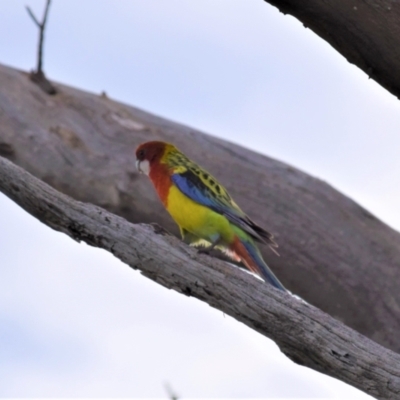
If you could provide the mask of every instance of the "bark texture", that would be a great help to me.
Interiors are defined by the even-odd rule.
[[[400,2],[396,0],[300,0],[264,0],[276,7],[285,14],[291,14],[329,43],[350,62],[358,66],[370,77],[375,80],[398,98],[400,97]]]
[[[52,188],[9,161],[0,157],[0,190],[31,214],[50,227],[66,234],[78,241],[84,241],[90,245],[105,249],[133,268],[141,271],[143,275],[168,288],[199,299],[229,315],[275,341],[286,355],[298,364],[304,365],[348,383],[380,399],[398,399],[400,395],[400,356],[361,335],[314,307],[290,295],[279,291],[244,271],[221,261],[201,254],[167,233],[160,227],[131,223],[97,206],[76,201]]]
[[[176,227],[161,205],[148,179],[136,173],[134,162],[134,150],[139,143],[157,139],[175,143],[190,157],[205,167],[225,185],[239,205],[259,224],[275,234],[281,256],[277,257],[267,248],[261,249],[266,261],[288,289],[373,340],[395,351],[400,351],[400,292],[398,288],[400,280],[400,235],[348,198],[344,196],[327,184],[288,165],[115,101],[57,84],[58,95],[50,97],[29,81],[25,73],[0,65],[0,153],[58,190],[78,200],[98,205],[133,222],[156,222],[173,233],[177,233]]]

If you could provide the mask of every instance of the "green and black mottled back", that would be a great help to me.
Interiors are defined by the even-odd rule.
[[[256,224],[241,210],[231,197],[226,189],[210,174],[198,165],[192,161],[177,149],[174,148],[169,151],[165,161],[170,170],[171,178],[181,191],[194,201],[206,206],[223,215],[232,223],[241,228],[257,241],[268,244],[276,253],[275,247],[278,247],[273,239],[273,235]]]

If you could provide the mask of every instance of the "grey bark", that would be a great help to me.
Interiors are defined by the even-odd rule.
[[[240,269],[216,259],[200,254],[160,228],[142,224],[133,224],[94,205],[79,202],[57,191],[6,159],[0,157],[0,190],[31,214],[50,227],[66,234],[72,238],[106,250],[133,268],[141,271],[143,275],[168,288],[198,299],[225,313],[275,341],[283,352],[295,362],[344,381],[380,399],[398,399],[400,395],[400,356],[363,336],[314,307],[304,302],[278,290]]]
[[[106,98],[60,85],[58,96],[49,97],[28,81],[25,73],[0,65],[0,153],[58,190],[76,199],[98,205],[133,222],[155,222],[177,235],[176,227],[160,203],[149,180],[138,175],[134,166],[134,150],[138,144],[148,140],[158,139],[174,143],[193,159],[205,167],[225,185],[238,203],[249,216],[276,236],[281,256],[277,257],[267,248],[262,249],[265,259],[285,286],[290,290],[371,339],[395,351],[400,351],[400,290],[400,235],[354,202],[325,183],[288,165],[202,133]]]
[[[285,14],[291,14],[329,43],[350,62],[356,65],[369,76],[400,99],[400,2],[396,0],[301,0],[264,0],[276,7]]]

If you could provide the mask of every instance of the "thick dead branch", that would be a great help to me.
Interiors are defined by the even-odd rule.
[[[400,99],[400,2],[393,0],[301,0],[264,0],[276,7],[285,14],[291,14],[329,43],[350,62],[358,66],[371,78],[375,80],[393,94]]]
[[[245,212],[262,226],[274,233],[280,246],[281,257],[277,257],[266,248],[262,248],[263,256],[285,286],[311,303],[377,342],[396,351],[400,352],[400,292],[398,288],[400,280],[400,235],[354,202],[325,183],[290,166],[224,141],[120,103],[58,84],[61,93],[51,98],[26,80],[26,74],[0,65],[0,153],[59,190],[79,200],[96,204],[133,222],[156,222],[171,232],[177,233],[176,227],[160,203],[151,184],[137,173],[134,163],[134,150],[138,144],[148,140],[160,140],[175,143],[191,158],[205,167],[222,182]]]
[[[153,227],[141,224],[133,224],[96,206],[79,202],[58,192],[6,159],[0,157],[0,190],[28,212],[50,227],[65,234],[78,241],[84,241],[90,245],[105,249],[133,268],[141,271],[143,275],[168,288],[199,299],[229,315],[275,341],[284,353],[295,362],[339,379],[381,399],[398,399],[400,395],[400,356],[359,334],[316,308],[277,290],[251,275],[233,266],[205,255],[201,255],[172,236],[155,232]]]
[[[26,6],[27,11],[33,21],[39,29],[39,40],[38,47],[37,64],[37,70],[30,73],[30,79],[34,82],[45,92],[51,95],[56,94],[56,90],[54,87],[46,77],[43,70],[43,58],[44,36],[49,9],[51,0],[47,0],[43,17],[42,22],[39,21],[29,6]]]

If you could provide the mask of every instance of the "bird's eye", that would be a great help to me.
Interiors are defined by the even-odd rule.
[[[142,160],[143,158],[144,160],[145,153],[144,149],[141,149],[138,153],[138,158]]]

